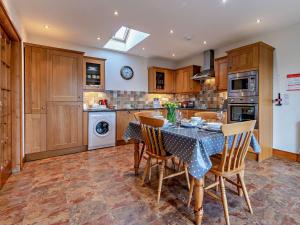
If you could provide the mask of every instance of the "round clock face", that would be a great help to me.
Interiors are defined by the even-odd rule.
[[[129,80],[133,77],[134,73],[132,68],[128,66],[123,66],[125,67],[122,67],[120,72],[123,79],[128,80]]]

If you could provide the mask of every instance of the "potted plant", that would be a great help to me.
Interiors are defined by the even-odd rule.
[[[167,110],[167,120],[171,123],[176,123],[176,110],[179,106],[179,104],[177,103],[172,102],[169,102],[165,103],[165,106]]]

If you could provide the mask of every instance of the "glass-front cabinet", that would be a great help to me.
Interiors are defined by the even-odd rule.
[[[105,59],[96,58],[92,57],[84,57],[83,68],[83,85],[84,83],[83,89],[86,90],[100,91],[105,90]]]

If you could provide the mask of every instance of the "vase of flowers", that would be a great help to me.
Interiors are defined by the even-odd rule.
[[[176,103],[171,102],[167,102],[166,104],[165,102],[165,106],[167,110],[167,120],[171,123],[176,123],[176,109],[177,109],[179,105]]]

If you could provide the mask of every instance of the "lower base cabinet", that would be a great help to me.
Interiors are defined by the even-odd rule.
[[[42,152],[46,151],[46,114],[25,114],[25,154],[29,154],[33,153]]]
[[[56,150],[69,148],[82,146],[82,142],[83,140],[82,135],[83,131],[82,126],[83,122],[82,114],[83,116],[82,107],[82,102],[48,102],[47,109],[47,150]]]

